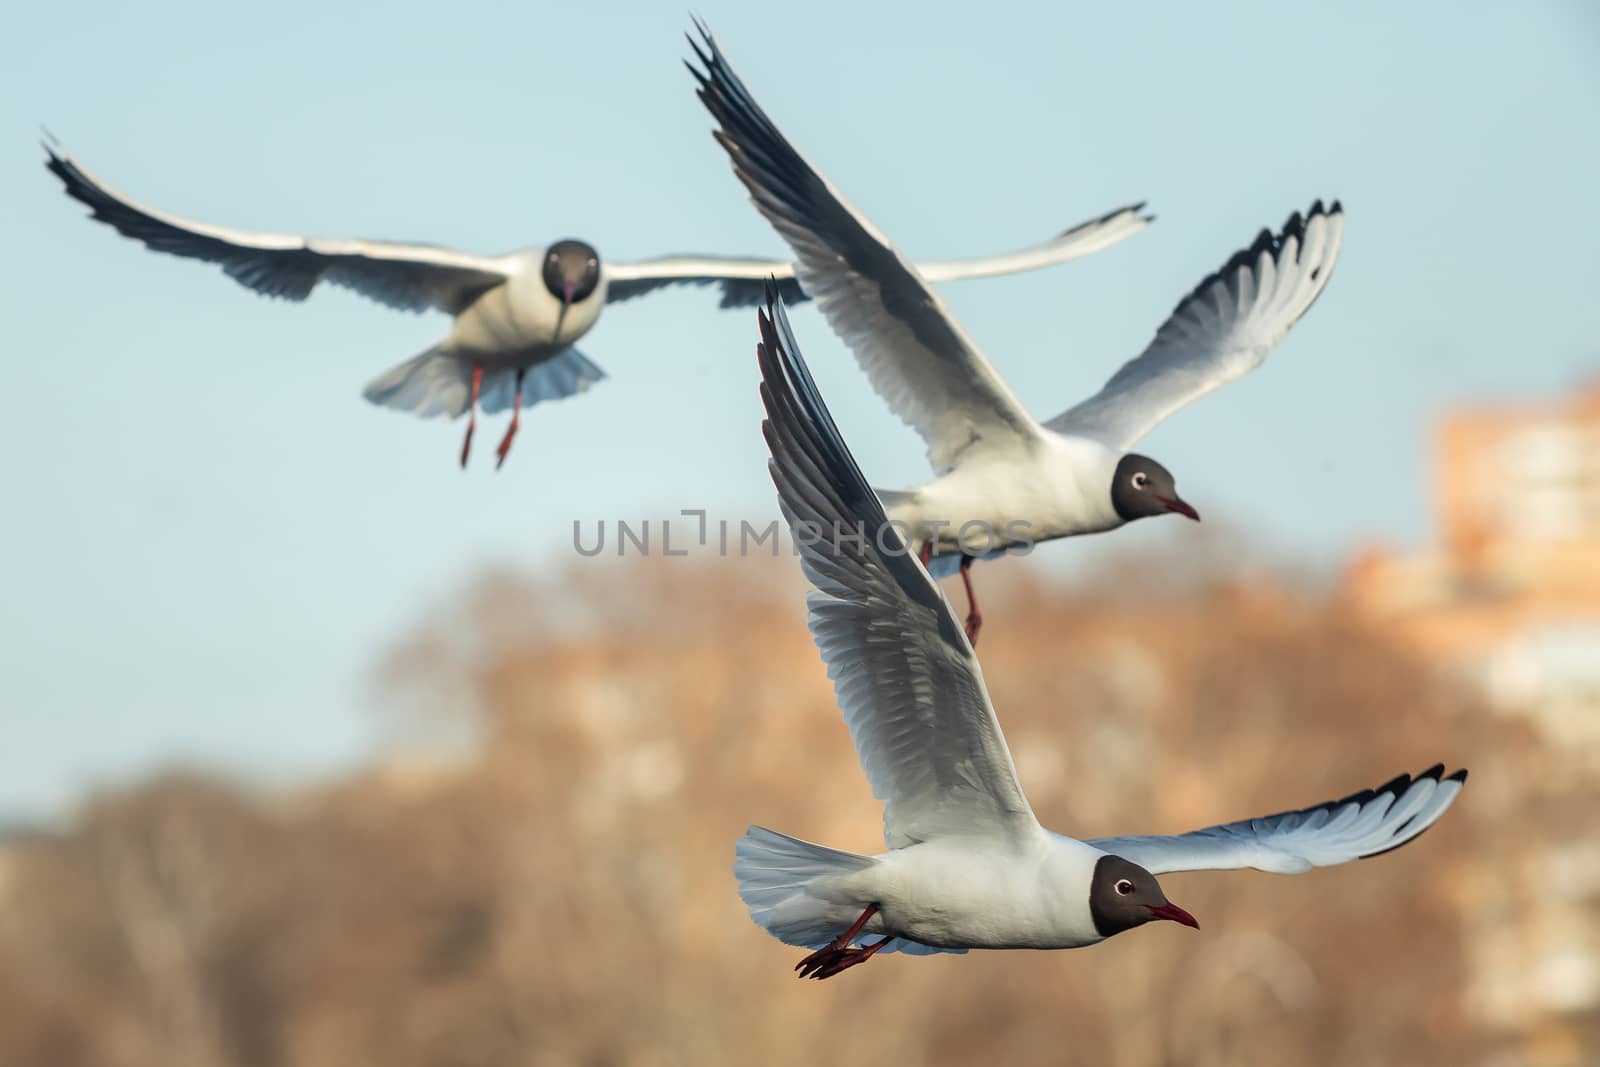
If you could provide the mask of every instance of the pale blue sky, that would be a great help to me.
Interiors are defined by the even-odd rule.
[[[455,468],[460,425],[416,420],[364,405],[360,385],[441,335],[444,318],[403,316],[333,289],[293,306],[257,298],[210,267],[155,255],[86,220],[41,166],[41,123],[108,180],[150,204],[204,220],[263,229],[432,241],[488,252],[579,235],[617,259],[688,250],[779,255],[784,247],[743,198],[681,65],[688,15],[679,4],[330,4],[210,4],[30,4],[8,15],[0,77],[0,194],[11,207],[0,276],[9,335],[0,417],[5,589],[0,605],[0,813],[50,814],[92,783],[191,758],[269,778],[310,773],[358,760],[379,733],[371,673],[382,652],[489,563],[566,565],[572,518],[644,517],[694,505],[735,517],[773,512],[756,424],[751,314],[718,312],[709,293],[669,293],[614,308],[582,346],[613,378],[579,399],[534,410],[504,472],[485,462],[502,423],[490,420],[473,470]],[[915,257],[964,256],[1026,243],[1131,199],[1148,198],[1160,221],[1114,251],[1046,273],[946,287],[952,305],[1034,411],[1046,416],[1093,388],[1143,344],[1181,294],[1255,233],[1317,197],[1342,198],[1350,215],[1343,258],[1328,292],[1263,371],[1169,420],[1147,443],[1201,510],[1321,564],[1368,538],[1417,543],[1427,536],[1426,426],[1439,410],[1466,399],[1557,390],[1600,368],[1594,317],[1600,148],[1600,20],[1593,5],[1326,4],[867,4],[828,1],[794,5],[707,3],[700,9],[774,120],[858,205]],[[813,310],[795,322],[829,400],[870,476],[888,486],[925,476],[919,441],[887,413]],[[1164,543],[1173,532],[1151,522],[1117,534],[1123,547]],[[1064,568],[1093,554],[1072,542],[1047,553]]]

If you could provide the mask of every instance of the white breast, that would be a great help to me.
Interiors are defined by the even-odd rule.
[[[591,329],[598,319],[606,298],[605,280],[586,299],[569,306],[562,317],[561,301],[547,290],[535,262],[500,286],[487,292],[457,316],[448,343],[457,352],[487,364],[526,365],[540,361],[573,344]]]
[[[968,554],[983,555],[986,551],[1112,529],[1124,523],[1111,505],[1110,484],[1119,456],[1096,442],[1050,434],[1038,449],[1024,457],[1004,455],[978,456],[942,476],[905,493],[883,494],[890,519],[912,526],[919,541],[937,531],[936,543],[941,554],[964,548]]]
[[[872,882],[850,887],[859,898],[879,902],[883,928],[936,948],[1072,948],[1103,940],[1095,929],[1088,901],[1093,869],[1103,853],[1077,840],[1044,833],[1024,843],[966,839],[941,839],[882,854],[879,863],[851,878]]]

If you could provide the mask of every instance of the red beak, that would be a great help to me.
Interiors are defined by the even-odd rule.
[[[1199,930],[1199,923],[1190,913],[1178,906],[1169,902],[1160,906],[1146,906],[1155,918],[1172,921]]]
[[[563,301],[564,305],[570,305],[573,300],[576,284],[571,281],[564,282],[564,296]]]
[[[1198,523],[1200,519],[1198,512],[1187,503],[1177,498],[1166,498],[1158,497],[1158,502],[1165,506],[1168,510],[1178,513]]]

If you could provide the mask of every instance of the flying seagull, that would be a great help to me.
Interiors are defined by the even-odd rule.
[[[1157,919],[1199,927],[1193,916],[1167,898],[1155,876],[1176,871],[1252,868],[1286,875],[1367,857],[1402,846],[1429,828],[1453,802],[1467,777],[1465,769],[1445,777],[1442,765],[1330,803],[1182,834],[1077,840],[1041,828],[1024,795],[973,650],[947,600],[889,518],[846,447],[799,353],[782,305],[774,293],[760,322],[758,354],[770,472],[814,590],[807,599],[809,622],[873,793],[883,801],[886,852],[873,856],[838,851],[753,825],[737,844],[734,872],[753,921],[787,944],[813,949],[796,967],[802,977],[827,978],[885,951],[962,952],[970,948],[1069,948],[1086,946]]]
[[[1332,273],[1342,239],[1343,213],[1338,202],[1291,215],[1278,233],[1263,232],[1184,298],[1142,353],[1118,370],[1099,393],[1042,425],[1030,415],[924,276],[793,147],[757,104],[702,23],[700,43],[690,40],[701,66],[690,65],[701,99],[719,125],[715,132],[755,205],[795,251],[797,279],[838,335],[851,347],[877,393],[923,438],[936,477],[906,491],[880,491],[890,518],[905,525],[941,577],[959,569],[969,601],[968,634],[975,640],[982,620],[969,573],[973,560],[1068,536],[1108,531],[1140,518],[1176,513],[1198,521],[1199,513],[1178,494],[1174,476],[1163,464],[1129,449],[1169,414],[1259,366],[1322,292]]]
[[[805,299],[789,263],[753,258],[675,255],[634,262],[604,261],[590,244],[574,238],[498,256],[484,256],[430,245],[320,238],[242,230],[192,221],[145,206],[113,189],[52,140],[46,140],[47,168],[62,181],[68,195],[90,207],[92,216],[155,251],[217,263],[238,282],[268,296],[303,301],[320,281],[345,287],[393,308],[409,311],[440,310],[455,317],[447,338],[369,382],[363,396],[372,403],[424,416],[469,416],[460,464],[467,465],[478,409],[491,414],[510,408],[513,417],[497,451],[497,466],[505,460],[518,428],[520,408],[582,392],[606,375],[574,346],[596,323],[604,306],[674,284],[718,285],[723,308],[758,305],[765,279],[776,275],[791,302]],[[1104,214],[1040,244],[996,256],[925,263],[921,270],[932,281],[967,279],[1032,270],[1090,255],[1140,231],[1153,219],[1137,204]]]

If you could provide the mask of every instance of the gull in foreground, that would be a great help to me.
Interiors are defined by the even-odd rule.
[[[499,256],[484,256],[431,245],[319,238],[242,230],[191,221],[141,205],[107,185],[58,145],[46,143],[48,169],[100,220],[156,251],[216,263],[238,282],[265,295],[300,301],[321,281],[346,287],[390,307],[406,311],[440,310],[455,317],[446,339],[370,381],[363,394],[372,403],[421,415],[469,416],[460,462],[466,466],[479,407],[488,414],[511,408],[512,419],[497,452],[497,467],[509,452],[522,407],[581,393],[606,374],[573,346],[595,325],[605,305],[673,284],[719,285],[722,307],[756,306],[766,278],[776,276],[791,303],[805,299],[789,263],[750,258],[679,254],[635,262],[604,261],[590,244],[572,238]],[[1097,252],[1143,229],[1151,220],[1138,204],[1105,214],[1035,246],[987,257],[922,264],[923,277],[936,281],[977,278],[1037,269]]]
[[[756,206],[797,256],[796,277],[837,334],[850,346],[876,391],[924,440],[936,478],[906,491],[879,491],[890,517],[910,532],[941,578],[960,569],[969,602],[968,636],[975,639],[982,620],[968,570],[975,559],[1030,547],[1040,541],[1112,530],[1137,519],[1174,513],[1198,520],[1198,512],[1181,498],[1166,466],[1129,449],[1175,410],[1258,367],[1325,289],[1338,256],[1343,228],[1342,208],[1314,203],[1306,215],[1292,214],[1277,234],[1265,231],[1184,297],[1144,351],[1117,371],[1099,393],[1043,424],[1035,421],[921,273],[794,148],[758,105],[703,25],[703,47],[690,38],[701,66],[690,65],[701,99],[719,125],[715,133]]]
[[[1076,840],[1041,828],[1023,793],[973,650],[946,599],[893,525],[848,452],[801,358],[781,304],[770,299],[758,349],[770,471],[814,591],[808,598],[809,622],[873,793],[883,801],[887,852],[872,856],[842,852],[753,826],[737,844],[734,874],[753,921],[785,943],[815,950],[796,966],[802,977],[827,978],[885,951],[961,952],[971,948],[1069,948],[1089,945],[1157,919],[1198,927],[1192,915],[1167,899],[1155,875],[1176,871],[1251,868],[1288,875],[1398,849],[1424,831],[1450,807],[1466,779],[1465,769],[1445,777],[1442,765],[1330,803],[1175,835]]]

